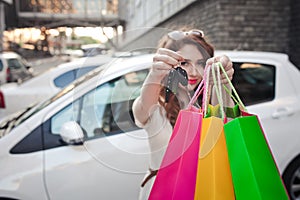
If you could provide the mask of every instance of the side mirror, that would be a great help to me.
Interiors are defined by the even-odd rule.
[[[84,138],[83,130],[81,128],[77,122],[73,121],[70,121],[63,124],[60,131],[60,135],[63,141],[68,144],[73,145],[79,145],[83,144]]]
[[[27,71],[31,74],[35,73],[34,72],[34,71],[33,67],[28,65],[29,66],[26,66]]]

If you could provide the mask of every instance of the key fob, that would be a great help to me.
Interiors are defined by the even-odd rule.
[[[179,84],[180,82],[183,86],[187,86],[188,84],[188,78],[187,73],[183,68],[179,67],[177,67],[176,70],[178,72],[178,76],[177,74],[179,80]]]
[[[177,93],[177,88],[178,90],[179,83],[183,85],[183,86],[187,86],[188,82],[188,79],[186,71],[180,67],[175,68],[177,69],[171,69],[168,76],[167,81],[165,96],[165,101],[168,102],[169,102],[170,94],[172,91],[174,95],[175,94]]]

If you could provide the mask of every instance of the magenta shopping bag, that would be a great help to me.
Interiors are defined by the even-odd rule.
[[[197,109],[191,106],[189,109],[180,111],[169,143],[160,168],[158,172],[149,197],[150,200],[166,200],[170,199],[175,200],[193,200],[195,191],[197,172],[198,155],[200,142],[200,136],[202,120],[202,113]]]
[[[188,109],[180,110],[169,142],[160,167],[157,174],[149,196],[149,200],[193,200],[195,191],[197,173],[198,157],[203,114],[199,109],[193,106],[202,90],[203,80],[199,85],[187,108]]]

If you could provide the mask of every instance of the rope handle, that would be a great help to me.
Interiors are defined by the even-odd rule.
[[[225,89],[225,90],[237,104],[241,106],[244,111],[248,111],[247,110],[245,106],[239,96],[236,90],[228,76],[222,64],[220,63],[222,62],[217,62],[218,67],[221,69],[230,86],[230,87],[232,90],[235,96],[235,97],[230,93],[228,88],[223,84],[223,86]]]
[[[204,81],[202,78],[202,80],[198,86],[195,92],[188,105],[188,108],[191,108],[196,101],[199,96],[203,91],[203,87]]]
[[[228,120],[226,118],[226,113],[228,109],[224,107],[223,99],[222,94],[222,85],[226,92],[226,93],[230,95],[230,96],[240,109],[244,111],[248,111],[247,110],[244,105],[239,96],[233,85],[224,68],[220,62],[214,62],[211,66],[207,66],[207,70],[206,68],[205,73],[204,80],[205,78],[204,84],[205,82],[204,90],[208,89],[209,77],[209,72],[212,71],[213,85],[215,88],[217,99],[219,103],[219,108],[221,117],[224,121]],[[208,106],[207,102],[206,104],[208,91],[204,91],[203,100],[203,106],[202,104],[204,116],[207,114],[208,110]],[[230,87],[235,95],[235,97],[232,93],[226,86],[226,85],[221,83],[221,76],[220,69],[229,83]]]
[[[214,85],[216,89],[216,94],[220,107],[221,118],[224,120],[226,118],[226,114],[225,113],[223,100],[222,93],[221,81],[220,74],[220,67],[218,66],[214,63],[212,65],[212,73]],[[217,72],[217,76],[216,78],[216,74]]]
[[[206,66],[204,70],[203,81],[204,79],[204,89],[203,93],[202,104],[203,114],[205,115],[207,112],[208,107],[208,103],[207,102],[210,97],[210,92],[211,88],[209,88],[209,76],[211,68],[210,64],[209,66]]]
[[[214,65],[205,67],[203,78],[196,90],[188,105],[188,108],[191,108],[193,104],[194,104],[201,93],[203,93],[203,98],[202,105],[203,113],[206,114],[208,105],[207,103],[209,96],[209,90],[210,92],[209,85],[209,71],[210,71],[212,67],[217,68],[218,73],[219,87],[217,86],[216,81],[218,80],[214,80],[214,84],[219,90],[220,91],[216,92],[219,103],[222,98],[221,86],[220,76],[219,69],[221,69],[221,70],[228,82],[235,96],[232,95],[232,94],[227,87],[223,84],[223,87],[233,100],[234,102],[240,106],[242,110],[247,111],[247,110],[244,104],[238,94],[236,90],[226,72],[221,62],[217,62],[212,64]],[[215,71],[214,69],[212,75],[215,76]],[[223,112],[222,116],[225,117],[225,115]],[[215,78],[213,77],[213,79],[217,79]],[[221,110],[225,111],[222,109],[221,109]],[[223,103],[222,106],[223,108]]]

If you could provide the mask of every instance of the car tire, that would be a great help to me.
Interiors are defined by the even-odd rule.
[[[297,157],[296,157],[286,169],[284,172],[282,177],[288,193],[289,195],[291,200],[293,200],[300,199],[300,155]]]

